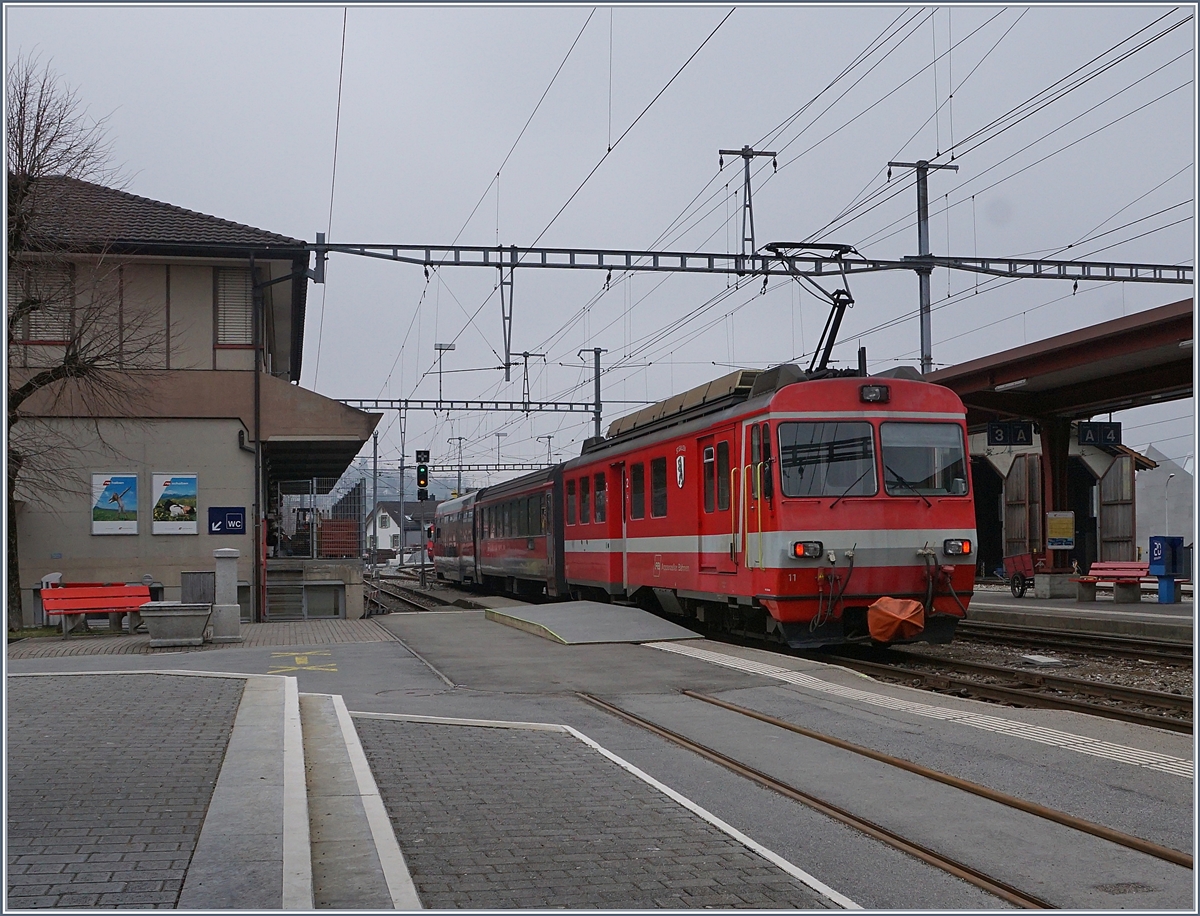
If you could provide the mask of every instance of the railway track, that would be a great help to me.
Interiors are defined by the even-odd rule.
[[[376,581],[368,585],[367,600],[384,611],[395,610],[394,604],[399,604],[408,610],[427,611],[452,605],[452,603],[427,592],[421,592],[393,584],[387,585]],[[381,600],[381,596],[387,597],[391,603]]]
[[[637,725],[788,798],[801,803],[933,866],[962,879],[1013,905],[1025,908],[1054,908],[1052,904],[1042,898],[848,810],[802,790],[688,737],[592,695],[580,694],[581,698],[611,714]],[[1061,825],[1189,869],[1194,867],[1192,855],[973,782],[782,720],[754,710],[686,689],[684,695],[722,708],[804,737],[819,741]]]
[[[965,620],[958,624],[956,636],[992,642],[1086,652],[1091,654],[1102,653],[1123,657],[1159,661],[1169,664],[1191,665],[1193,661],[1192,645],[1186,643],[1138,638],[1094,635],[1065,630],[1020,627],[1006,624],[987,623]]]
[[[1194,732],[1192,720],[1128,708],[1132,705],[1165,709],[1181,714],[1191,712],[1192,697],[1001,666],[936,657],[902,650],[888,650],[892,657],[900,656],[906,665],[863,659],[847,654],[813,653],[818,660],[874,675],[940,690],[950,690],[1017,706],[1072,710],[1098,716],[1190,734]],[[1060,695],[1064,693],[1097,697],[1124,706],[1112,706]],[[958,677],[942,673],[947,669],[975,677]],[[990,683],[979,678],[1003,679],[1009,683]]]

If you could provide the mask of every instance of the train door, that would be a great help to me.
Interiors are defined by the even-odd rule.
[[[620,540],[622,588],[625,594],[629,594],[628,555],[628,547],[627,543],[628,533],[627,526],[629,513],[628,508],[629,493],[626,466],[625,461],[612,464],[616,471],[618,488],[616,492],[616,498],[613,502],[620,505]]]
[[[734,433],[732,427],[701,438],[697,442],[700,459],[700,472],[697,483],[698,543],[699,566],[701,572],[732,573],[736,571],[738,553],[740,549],[737,506],[737,480],[741,472],[733,464],[734,450]]]
[[[745,499],[741,526],[745,533],[744,542],[744,564],[747,568],[764,567],[764,532],[768,532],[774,528],[772,516],[773,506],[772,453],[770,424],[756,422],[744,429],[742,472],[741,477],[744,482],[743,490]]]

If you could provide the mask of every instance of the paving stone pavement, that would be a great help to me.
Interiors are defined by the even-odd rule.
[[[373,619],[328,619],[324,620],[280,621],[253,624],[242,623],[239,629],[244,642],[235,644],[206,643],[201,646],[157,648],[151,647],[149,634],[114,633],[102,628],[89,635],[55,636],[21,639],[7,646],[7,658],[12,659],[67,657],[91,655],[167,655],[183,652],[199,652],[220,649],[253,648],[272,646],[308,646],[392,641],[396,638]]]
[[[7,679],[8,822],[7,827],[7,909],[33,907],[175,907],[219,773],[243,691],[243,678],[132,675],[13,677]]]
[[[358,717],[354,722],[423,905],[428,909],[541,907],[680,908],[822,908],[833,904],[769,862],[570,735],[557,732],[404,722]]]

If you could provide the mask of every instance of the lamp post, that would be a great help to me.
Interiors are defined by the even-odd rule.
[[[507,437],[508,432],[498,432],[493,433],[497,438],[497,464],[501,464],[501,454],[500,449],[501,445],[500,441],[502,437]]]
[[[447,440],[449,444],[453,445],[456,441],[458,444],[458,472],[456,496],[460,497],[463,495],[462,490],[462,443],[466,437],[456,436]]]
[[[1172,479],[1177,475],[1170,473],[1164,485],[1164,536],[1169,536],[1169,505],[1167,497],[1169,485]]]
[[[455,344],[435,343],[435,349],[438,353],[439,390],[439,403],[442,399],[442,359],[444,352],[455,350]]]

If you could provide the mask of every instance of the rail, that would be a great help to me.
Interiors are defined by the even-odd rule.
[[[786,783],[731,757],[592,695],[580,693],[581,698],[599,708],[662,737],[785,797],[803,804],[890,846],[972,884],[1005,901],[1024,908],[1052,908],[1052,904],[975,868],[907,838],[890,829]]]

